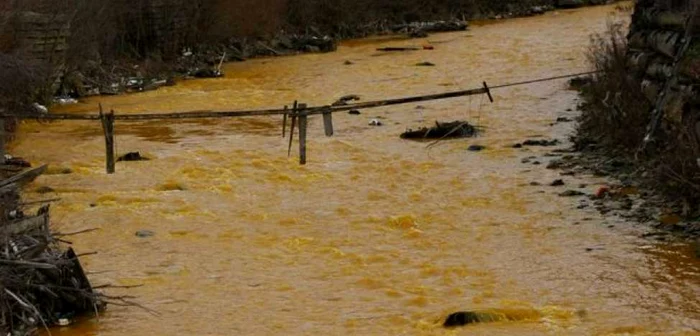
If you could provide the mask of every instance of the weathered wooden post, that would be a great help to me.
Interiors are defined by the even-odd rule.
[[[298,104],[298,110],[299,132],[299,146],[300,164],[305,166],[306,162],[306,146],[308,118],[308,111],[306,110],[307,106],[306,104]]]
[[[115,163],[114,140],[114,112],[113,110],[106,114],[103,113],[101,105],[100,106],[100,117],[104,133],[105,138],[106,154],[106,170],[107,174],[113,174],[115,171]]]
[[[325,135],[329,137],[333,136],[334,132],[332,118],[332,114],[330,108],[323,110],[323,118]]]
[[[285,104],[284,109],[282,131],[282,136],[283,138],[286,137],[286,128],[287,124],[288,112],[287,114],[288,106],[286,105]]]
[[[294,132],[296,121],[298,104],[296,100],[293,104],[291,115],[291,122],[290,137],[288,147],[288,158],[291,154],[291,149],[293,141]]]

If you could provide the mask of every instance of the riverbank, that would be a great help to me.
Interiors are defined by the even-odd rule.
[[[272,57],[296,55],[304,53],[322,53],[335,51],[340,41],[371,36],[396,35],[397,40],[405,39],[408,44],[413,39],[424,38],[433,33],[467,30],[468,25],[467,21],[450,18],[446,21],[439,21],[400,23],[393,23],[383,20],[344,28],[342,31],[324,31],[308,26],[305,34],[297,34],[281,31],[268,38],[229,38],[226,42],[196,44],[184,49],[170,61],[151,59],[136,61],[126,59],[109,64],[87,63],[65,75],[58,90],[59,98],[54,101],[62,103],[74,101],[65,98],[80,98],[95,95],[110,95],[148,91],[157,89],[164,86],[173,86],[177,81],[195,78],[214,78],[226,75],[220,70],[223,63],[238,62],[261,57]],[[472,15],[469,19],[484,22],[513,18],[540,15],[557,9],[604,4],[614,1],[574,2],[563,2],[559,7],[545,4],[537,5],[522,3],[508,5],[505,10],[499,12],[487,11]]]

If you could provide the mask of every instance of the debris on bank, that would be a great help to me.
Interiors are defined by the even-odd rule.
[[[40,175],[47,167],[43,166],[4,177],[0,184],[0,241],[3,247],[0,252],[0,332],[4,335],[33,335],[38,328],[48,328],[55,325],[67,325],[81,315],[94,314],[104,310],[106,302],[103,295],[95,291],[86,276],[76,253],[70,247],[66,248],[62,238],[68,235],[50,231],[50,200],[28,203],[21,203],[19,189]],[[32,210],[32,204],[39,208]]]
[[[424,139],[448,139],[472,137],[476,135],[478,131],[476,127],[465,121],[456,121],[441,123],[436,121],[435,126],[429,128],[425,127],[415,130],[410,129],[400,135],[401,139],[413,139],[417,140]]]

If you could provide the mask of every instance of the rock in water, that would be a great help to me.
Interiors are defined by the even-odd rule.
[[[508,320],[507,315],[496,313],[480,312],[466,311],[458,312],[449,315],[443,324],[443,326],[447,328],[463,326],[476,323],[496,322],[501,321]]]
[[[126,154],[119,157],[117,161],[119,162],[126,161],[147,161],[150,159],[141,156],[139,152],[130,152]]]
[[[551,186],[564,186],[565,184],[563,180],[561,179],[556,179],[558,180],[554,180],[550,185]]]
[[[148,230],[140,230],[136,232],[135,235],[140,238],[146,238],[154,236],[156,234],[152,231]]]

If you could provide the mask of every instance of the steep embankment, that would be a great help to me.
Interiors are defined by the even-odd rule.
[[[592,155],[584,155],[584,164],[603,174],[611,174],[621,178],[623,186],[638,185],[650,189],[647,195],[663,195],[665,198],[650,198],[648,203],[640,207],[637,218],[659,223],[660,227],[695,235],[700,231],[700,226],[694,223],[700,216],[698,204],[700,197],[700,106],[697,87],[700,82],[700,35],[698,15],[692,1],[676,2],[645,0],[636,4],[629,33],[625,38],[622,27],[612,27],[608,35],[597,39],[589,56],[593,64],[601,73],[593,79],[592,83],[583,87],[582,92],[585,101],[577,141],[578,149]],[[649,211],[650,207],[659,211]]]

